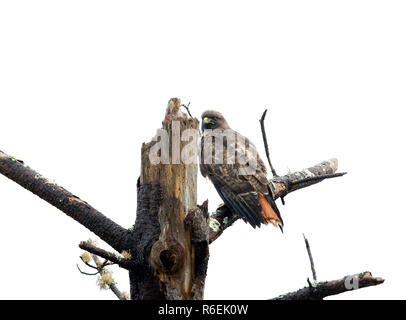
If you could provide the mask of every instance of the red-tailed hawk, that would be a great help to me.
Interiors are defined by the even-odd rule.
[[[200,167],[202,175],[209,178],[227,207],[237,214],[245,221],[255,228],[263,224],[271,223],[275,226],[279,226],[282,230],[283,222],[278,209],[272,197],[272,191],[267,178],[267,171],[264,163],[259,156],[254,145],[245,137],[230,128],[222,114],[216,111],[210,110],[202,113],[202,129]]]

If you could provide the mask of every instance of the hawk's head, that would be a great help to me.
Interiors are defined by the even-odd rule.
[[[212,130],[216,129],[220,129],[224,130],[229,128],[229,126],[227,122],[221,113],[213,110],[208,110],[203,113],[201,117],[202,117],[202,132],[206,129],[212,129]]]

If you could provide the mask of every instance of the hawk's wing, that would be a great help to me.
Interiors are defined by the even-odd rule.
[[[243,161],[239,163],[240,178],[246,180],[254,189],[257,195],[257,202],[259,202],[262,209],[261,214],[265,221],[265,224],[269,222],[280,227],[283,232],[283,221],[279,211],[274,200],[267,176],[267,170],[265,165],[258,153],[254,144],[247,138],[237,133],[238,136],[245,141],[245,146],[237,143],[236,151],[237,157],[243,160],[246,159],[246,163]],[[252,164],[254,168],[251,168]]]
[[[257,201],[258,197],[256,193],[248,183],[241,181],[236,181],[228,176],[209,175],[209,177],[223,201],[229,208],[240,216],[245,221],[250,223],[254,228],[260,225],[263,220],[262,216],[259,214],[261,211],[261,207],[259,201]],[[233,183],[233,187],[229,186]]]

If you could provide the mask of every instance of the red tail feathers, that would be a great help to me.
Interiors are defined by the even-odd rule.
[[[282,226],[282,223],[277,214],[273,209],[263,194],[258,193],[260,204],[262,208],[262,210],[261,214],[264,219],[264,224],[272,223],[275,227]]]

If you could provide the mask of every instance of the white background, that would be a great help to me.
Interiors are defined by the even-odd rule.
[[[273,163],[280,174],[310,166],[332,157],[339,158],[339,170],[350,172],[345,177],[324,182],[287,196],[285,207],[278,202],[285,224],[285,234],[270,226],[255,230],[240,221],[211,246],[205,299],[266,299],[304,286],[311,273],[302,235],[306,233],[311,245],[319,280],[330,280],[367,270],[386,279],[384,285],[339,295],[337,299],[403,299],[405,261],[404,140],[406,65],[406,5],[404,1],[139,1],[81,1],[0,1],[0,150],[23,160],[31,167],[88,202],[121,225],[128,227],[133,224],[136,210],[136,180],[139,174],[141,144],[151,139],[161,124],[169,97],[180,97],[184,103],[191,102],[191,112],[198,117],[205,109],[217,109],[223,113],[232,127],[252,139],[265,159],[258,120],[266,107],[269,111],[266,123]],[[53,207],[4,177],[0,175],[0,299],[116,299],[110,291],[99,291],[95,278],[81,275],[76,268],[81,252],[77,243],[95,235]],[[208,180],[199,179],[199,204],[208,198],[211,211],[222,201]],[[126,271],[113,267],[114,275],[120,289],[129,291]]]

